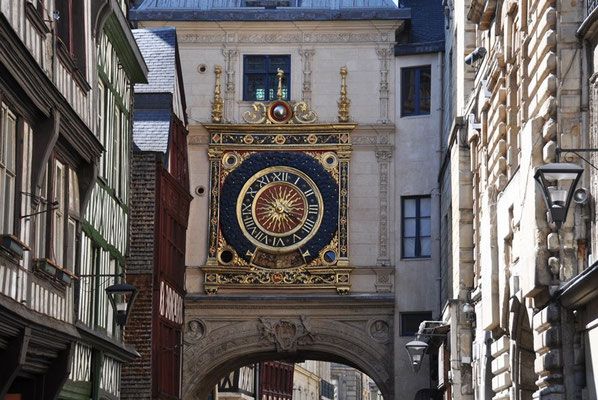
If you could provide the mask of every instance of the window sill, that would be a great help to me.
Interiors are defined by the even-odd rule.
[[[57,43],[56,50],[58,57],[67,70],[71,73],[74,80],[79,87],[85,92],[89,92],[91,88],[85,77],[78,66],[76,60],[72,57],[67,49],[65,44],[58,38]]]
[[[4,234],[0,236],[0,246],[9,252],[21,261],[23,257],[24,251],[30,251],[30,248],[22,242],[15,236],[11,234]]]
[[[39,258],[33,260],[35,268],[35,272],[42,275],[47,278],[52,278],[52,280],[66,286],[68,286],[72,283],[73,279],[79,279],[73,273],[61,267],[55,263],[51,260],[46,258]]]
[[[427,118],[431,117],[432,114],[430,113],[426,114],[418,114],[402,116],[399,118],[404,119],[412,119]]]
[[[419,257],[403,257],[402,256],[401,261],[422,261],[431,260],[432,257],[430,256],[423,256]]]

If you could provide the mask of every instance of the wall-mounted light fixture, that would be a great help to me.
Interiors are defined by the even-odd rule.
[[[125,283],[120,283],[109,286],[105,290],[113,309],[116,323],[122,328],[126,325],[129,315],[138,292],[137,288],[132,285]]]
[[[542,191],[543,197],[550,214],[553,223],[560,229],[567,216],[568,209],[570,204],[577,184],[583,172],[583,168],[575,164],[565,163],[551,163],[536,168],[534,176]]]

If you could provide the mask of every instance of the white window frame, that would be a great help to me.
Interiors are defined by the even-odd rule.
[[[15,203],[17,151],[16,149],[17,129],[17,116],[11,112],[5,104],[2,104],[0,118],[0,217],[0,233],[9,234],[14,234]]]

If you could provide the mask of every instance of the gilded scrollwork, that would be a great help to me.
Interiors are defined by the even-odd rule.
[[[267,118],[267,108],[265,104],[260,102],[254,102],[252,105],[252,110],[254,111],[249,110],[245,111],[242,117],[246,123],[255,124],[262,124],[266,122]]]
[[[294,105],[293,110],[294,118],[295,122],[302,124],[307,124],[316,122],[318,118],[317,114],[313,111],[309,109],[307,103],[303,102],[298,102]]]

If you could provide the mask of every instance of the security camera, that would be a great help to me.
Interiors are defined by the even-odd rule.
[[[582,187],[577,189],[576,189],[573,194],[573,200],[576,204],[583,205],[587,204],[589,200],[589,193],[588,189]]]
[[[473,51],[465,57],[465,63],[470,66],[472,66],[477,62],[481,60],[486,56],[487,50],[483,47],[478,47]]]

